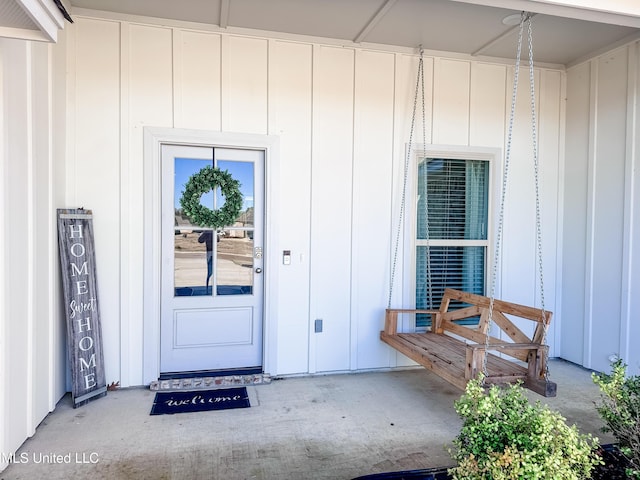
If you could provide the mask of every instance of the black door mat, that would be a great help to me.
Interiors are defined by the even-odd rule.
[[[156,415],[206,411],[241,408],[249,408],[250,404],[246,387],[235,387],[237,388],[175,392],[157,392],[153,404],[150,415]]]

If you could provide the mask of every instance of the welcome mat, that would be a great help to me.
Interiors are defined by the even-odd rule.
[[[203,390],[184,392],[157,392],[154,401],[150,414],[151,415],[172,414],[179,413],[240,408],[249,408],[250,404],[246,387],[239,387],[235,388],[210,390]]]

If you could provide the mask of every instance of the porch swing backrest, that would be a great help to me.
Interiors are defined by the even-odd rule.
[[[464,389],[468,381],[483,373],[483,365],[486,361],[485,383],[513,383],[521,380],[526,388],[547,397],[556,395],[556,383],[546,380],[546,363],[548,356],[548,346],[544,343],[545,332],[552,318],[552,312],[540,309],[495,299],[493,303],[493,321],[489,321],[490,298],[452,289],[446,289],[439,310],[403,309],[386,309],[385,326],[380,335],[381,340],[458,388]],[[432,319],[431,329],[424,333],[398,333],[398,317],[403,314],[429,314]],[[532,336],[528,335],[513,322],[518,319],[534,322]],[[503,332],[503,339],[491,335],[489,331],[490,323]],[[479,317],[477,325],[463,324],[460,320],[474,318]],[[468,305],[457,309],[450,309],[453,303]]]

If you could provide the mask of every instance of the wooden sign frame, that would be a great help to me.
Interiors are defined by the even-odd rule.
[[[67,328],[68,356],[71,368],[73,408],[76,408],[92,400],[106,395],[107,390],[104,366],[101,325],[97,291],[92,211],[81,209],[58,209],[57,214],[59,247],[64,299],[64,306]]]

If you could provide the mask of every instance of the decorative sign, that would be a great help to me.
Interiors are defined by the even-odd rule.
[[[107,389],[104,368],[101,327],[98,303],[95,264],[95,254],[93,238],[92,210],[76,209],[58,209],[58,231],[65,314],[67,321],[67,335],[69,358],[72,376],[72,395],[74,408],[85,404],[94,399],[106,395]]]

